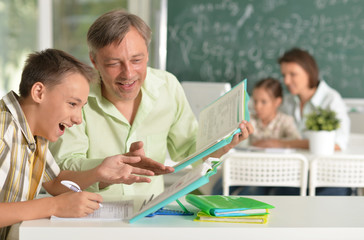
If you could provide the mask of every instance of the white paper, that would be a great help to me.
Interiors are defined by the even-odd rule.
[[[125,200],[127,201],[111,202],[103,202],[101,207],[88,216],[80,218],[62,218],[54,216],[51,217],[51,220],[58,220],[62,221],[67,220],[77,221],[88,220],[86,221],[93,220],[122,220],[129,219],[130,217],[133,213],[133,200]]]

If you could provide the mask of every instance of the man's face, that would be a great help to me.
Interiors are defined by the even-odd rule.
[[[147,72],[148,50],[144,39],[134,27],[131,27],[129,32],[126,35],[120,44],[113,43],[98,50],[94,59],[91,57],[92,62],[101,75],[103,84],[102,91],[103,96],[113,103],[115,104],[119,102],[130,102],[136,99],[145,80]]]
[[[44,97],[39,104],[37,119],[35,128],[33,130],[33,135],[41,136],[53,142],[63,135],[65,128],[71,127],[74,124],[80,124],[82,121],[82,108],[87,102],[89,91],[89,84],[85,77],[78,73],[72,73],[67,75],[62,81],[62,83],[54,86],[54,87],[46,89],[44,93]]]

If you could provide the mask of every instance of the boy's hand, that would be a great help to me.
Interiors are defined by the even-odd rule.
[[[174,168],[167,166],[163,165],[163,164],[146,157],[144,151],[143,146],[143,142],[139,141],[131,144],[130,148],[128,153],[124,154],[126,156],[139,156],[141,159],[141,161],[134,163],[130,163],[132,166],[153,171],[155,175],[158,175],[170,173],[174,171]]]
[[[103,201],[101,195],[95,193],[87,192],[68,192],[57,196],[53,198],[54,200],[54,210],[53,215],[59,217],[84,217],[92,213],[99,208],[99,203]]]

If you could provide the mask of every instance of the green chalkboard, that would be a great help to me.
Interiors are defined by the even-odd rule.
[[[320,77],[337,90],[346,98],[364,98],[364,1],[360,0],[207,0],[168,0],[167,70],[178,76],[179,81],[197,81],[230,82],[233,86],[244,78],[248,78],[248,91],[250,92],[255,82],[262,78],[269,76],[281,79],[277,58],[287,50],[295,46],[308,50],[316,59],[320,69]]]

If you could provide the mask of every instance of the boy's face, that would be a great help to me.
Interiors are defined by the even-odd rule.
[[[60,84],[56,85],[51,88],[45,88],[43,99],[39,105],[39,110],[37,114],[37,123],[32,135],[41,136],[53,142],[57,140],[64,132],[66,128],[70,127],[74,124],[80,124],[82,121],[82,108],[87,102],[89,91],[89,84],[85,77],[78,73],[72,73],[65,76]]]

